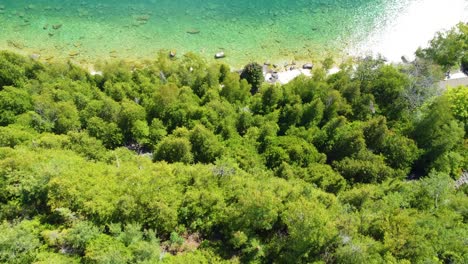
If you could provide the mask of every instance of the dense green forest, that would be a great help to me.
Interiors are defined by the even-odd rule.
[[[437,35],[429,48],[419,50],[417,60],[406,64],[388,66],[382,58],[362,58],[342,63],[340,73],[326,75],[327,66],[315,66],[312,78],[300,77],[285,85],[260,83],[253,63],[241,75],[222,64],[209,65],[193,53],[172,59],[163,51],[154,60],[135,65],[120,63],[101,63],[102,75],[92,75],[71,63],[43,63],[8,52],[0,52],[0,263],[363,263],[468,263],[468,187],[459,180],[468,167],[468,87],[439,88],[438,81],[443,78],[443,71],[463,64],[468,45],[466,25],[461,24],[451,31]]]

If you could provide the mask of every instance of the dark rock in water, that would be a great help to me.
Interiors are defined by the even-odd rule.
[[[15,47],[13,48],[21,49],[25,48],[25,45],[22,43],[18,41],[14,40],[8,40],[7,43],[10,47]]]
[[[43,27],[44,30],[47,30],[49,28],[49,24],[45,24]]]
[[[305,64],[304,64],[302,68],[305,69],[309,69],[309,70],[313,69],[313,64],[311,63],[307,63]]]
[[[265,66],[269,66],[272,64],[268,61],[267,61],[265,62],[264,63]]]
[[[60,28],[64,25],[61,24],[56,24],[51,27],[55,30],[61,29]]]
[[[149,15],[141,15],[137,17],[136,20],[139,21],[147,21],[151,18],[150,17]]]
[[[219,59],[227,57],[226,56],[224,52],[219,52],[215,54],[215,59]]]
[[[176,57],[176,51],[172,51],[174,50],[170,51],[169,56],[172,58]]]
[[[199,34],[200,32],[200,30],[194,29],[189,29],[191,30],[187,30],[186,33],[194,35],[195,34]]]

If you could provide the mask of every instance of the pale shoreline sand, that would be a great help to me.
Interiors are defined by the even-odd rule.
[[[464,0],[419,0],[409,2],[409,5],[402,8],[396,8],[397,11],[390,9],[383,20],[389,22],[385,24],[376,25],[375,29],[367,37],[348,50],[350,55],[357,56],[381,54],[389,61],[398,63],[403,55],[410,59],[414,59],[414,52],[420,47],[427,47],[430,40],[434,37],[437,32],[448,30],[460,22],[468,22],[468,1]],[[405,5],[404,0],[400,5]]]
[[[266,82],[270,82],[284,84],[288,83],[297,77],[301,75],[304,75],[309,77],[313,75],[312,74],[310,70],[306,69],[291,69],[293,70],[282,71],[276,72],[277,77],[275,81],[271,81],[272,75],[274,74],[270,73],[266,73],[265,76],[265,80]]]

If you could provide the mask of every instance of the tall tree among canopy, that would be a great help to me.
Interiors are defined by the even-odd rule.
[[[246,79],[248,83],[252,86],[251,89],[251,94],[256,94],[258,91],[261,85],[264,81],[263,69],[262,66],[257,63],[254,62],[249,64],[245,66],[240,76],[242,80],[243,79]]]

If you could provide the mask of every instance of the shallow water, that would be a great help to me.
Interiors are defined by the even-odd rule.
[[[288,61],[306,61],[324,57],[328,54],[345,54],[356,43],[367,37],[377,24],[381,25],[393,19],[392,14],[398,14],[404,6],[401,2],[410,2],[419,0],[288,0],[163,0],[117,1],[113,0],[79,1],[64,0],[40,1],[26,1],[22,0],[0,1],[0,48],[14,50],[27,54],[40,54],[42,59],[52,60],[69,59],[82,63],[91,63],[101,59],[111,58],[133,60],[154,57],[159,49],[173,50],[180,54],[191,51],[199,53],[211,61],[216,52],[224,51],[227,56],[224,60],[229,64],[239,66],[249,61],[269,61],[277,63]]]

